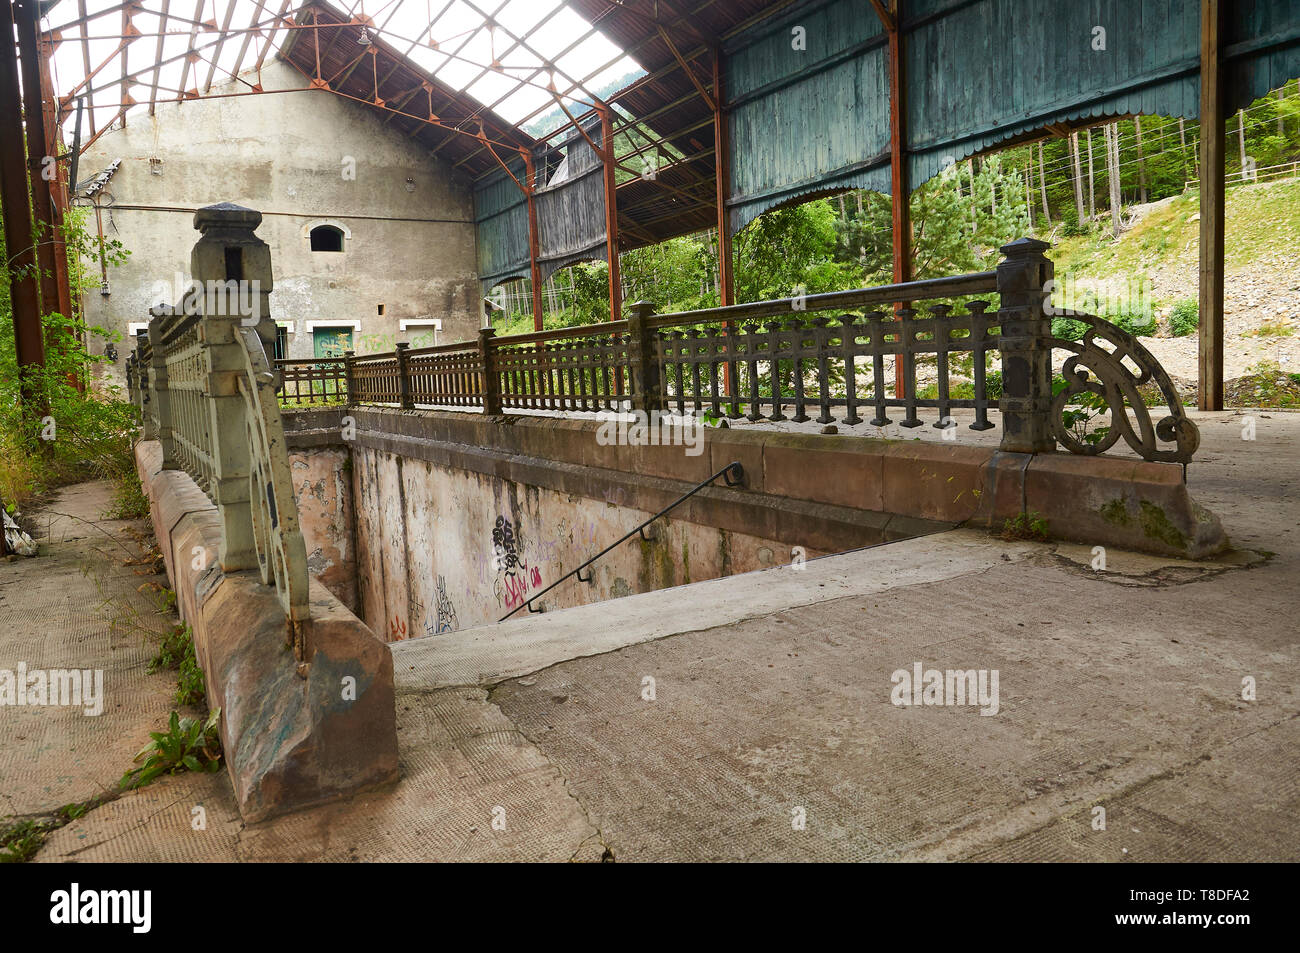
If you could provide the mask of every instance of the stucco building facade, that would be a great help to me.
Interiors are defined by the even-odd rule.
[[[87,322],[128,336],[147,322],[150,306],[178,301],[188,278],[190,249],[199,236],[193,226],[193,211],[224,200],[261,211],[264,217],[257,234],[270,245],[275,278],[270,310],[281,329],[277,347],[282,356],[303,358],[336,352],[349,345],[359,353],[389,351],[400,341],[419,346],[473,338],[481,324],[471,186],[467,177],[385,122],[381,113],[321,90],[303,91],[304,77],[280,60],[264,64],[259,81],[265,90],[294,90],[275,95],[241,95],[159,105],[154,116],[142,116],[102,136],[81,158],[78,176],[83,181],[121,159],[102,196],[104,238],[119,240],[130,254],[125,264],[109,269],[107,294],[92,289],[84,295]],[[129,345],[116,347],[117,361],[105,366],[105,373],[120,380]],[[248,92],[248,84],[234,80],[219,92]]]

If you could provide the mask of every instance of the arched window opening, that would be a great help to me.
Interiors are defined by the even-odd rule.
[[[343,252],[344,234],[341,229],[327,225],[321,225],[312,229],[310,233],[310,247],[312,252]]]

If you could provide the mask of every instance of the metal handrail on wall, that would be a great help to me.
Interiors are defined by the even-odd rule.
[[[361,356],[350,353],[324,371],[349,405],[453,407],[497,415],[512,411],[669,411],[760,420],[811,420],[859,423],[865,410],[876,427],[891,424],[890,411],[902,410],[901,427],[922,427],[919,411],[934,410],[936,428],[953,427],[952,408],[974,409],[973,430],[991,429],[990,408],[1001,411],[1002,451],[1037,453],[1062,447],[1075,454],[1100,454],[1122,439],[1144,460],[1188,463],[1200,438],[1166,372],[1133,335],[1094,315],[1070,315],[1085,328],[1080,340],[1053,338],[1049,298],[1054,269],[1044,242],[1023,237],[1002,247],[1003,260],[995,271],[659,315],[648,301],[630,304],[619,322],[499,337],[484,328],[475,341]],[[1154,383],[1169,412],[1154,422],[1144,393]],[[1053,381],[1053,349],[1067,350],[1062,383]],[[919,369],[934,363],[934,384],[921,387]],[[994,353],[1000,358],[1000,377],[990,376],[986,364]],[[290,404],[313,403],[285,390],[280,398]],[[954,381],[968,360],[971,380]],[[281,362],[287,387],[295,365]]]
[[[595,577],[589,572],[584,580],[582,572],[623,543],[637,535],[648,541],[653,538],[646,536],[645,531],[649,526],[723,476],[728,487],[740,486],[743,482],[744,472],[741,462],[735,460],[700,483],[649,518],[643,521],[619,539],[557,579],[551,584],[510,611],[498,621],[504,622],[526,605],[530,613],[542,612],[531,604],[570,578],[576,577],[580,582],[592,583]]]

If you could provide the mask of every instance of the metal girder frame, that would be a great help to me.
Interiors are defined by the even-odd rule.
[[[15,28],[13,4],[5,3],[0,15],[0,30],[4,33],[0,46],[0,201],[4,206],[3,225],[7,251],[12,267],[9,271],[15,338],[16,361],[20,376],[20,396],[27,416],[37,415],[41,409],[34,405],[35,395],[27,382],[28,369],[45,365],[45,353],[38,288],[34,267],[38,261],[32,241],[33,228],[31,203],[24,152],[17,48],[11,40]]]
[[[572,94],[574,90],[584,88],[584,84],[593,77],[608,69],[621,59],[626,57],[635,59],[636,53],[651,41],[648,39],[629,49],[623,51],[620,55],[591,71],[579,81],[574,82],[570,79],[571,85],[562,93],[556,92],[559,96],[573,98]],[[543,141],[549,141],[580,125],[581,116],[574,118],[570,117],[570,122],[548,133],[543,137]],[[594,26],[591,31],[576,40],[558,54],[555,59],[562,58],[584,41],[593,33],[598,32]],[[519,125],[523,125],[542,113],[546,107],[541,106],[520,120]],[[687,22],[687,14],[680,14],[677,19],[665,25],[673,27]],[[513,91],[483,108],[490,110],[496,109]],[[705,48],[701,47],[685,58],[689,60],[700,56]],[[680,67],[674,66],[657,72],[654,76],[662,76]],[[623,128],[637,124],[646,117],[642,117],[625,123]],[[643,77],[627,88],[634,89],[650,77]],[[655,21],[638,11],[634,11],[644,19],[650,19],[658,25],[659,21]],[[707,0],[699,9],[711,4],[713,0]],[[594,101],[590,109],[595,109],[597,105]],[[624,7],[625,10],[632,11],[631,7]],[[623,131],[619,127],[616,132]]]
[[[890,125],[890,153],[893,266],[894,284],[912,281],[912,228],[910,214],[910,186],[905,145],[906,138],[906,112],[903,70],[902,33],[900,29],[902,0],[889,0],[887,8],[883,0],[870,0],[886,32],[888,40],[888,58]],[[903,362],[898,361],[895,368],[897,390],[901,393],[905,385]],[[895,304],[895,316],[901,318],[900,310],[910,306],[910,301]]]
[[[400,116],[475,138],[475,134],[444,121],[426,119],[419,116],[395,110],[383,103],[376,103],[330,88],[321,76],[310,77],[315,83],[299,89],[277,90],[263,90],[259,84],[247,84],[249,91],[237,93],[205,94],[193,89],[184,89],[191,63],[203,60],[201,52],[220,45],[223,38],[219,37],[203,45],[191,45],[185,51],[153,65],[149,68],[127,76],[128,81],[153,71],[155,88],[176,94],[161,98],[151,96],[150,103],[229,98],[247,95],[284,93],[326,89],[348,99],[378,107]],[[337,31],[348,24],[285,24],[280,13],[260,21],[258,28],[282,29],[290,34],[307,31],[317,33],[321,29]],[[123,43],[68,94],[60,99],[60,114],[65,118],[70,111],[72,102],[83,87],[89,88],[89,81],[97,73],[107,67],[125,44]],[[182,59],[186,61],[182,71],[182,82],[179,88],[162,86],[155,77],[161,67]],[[132,105],[141,104],[132,102],[118,109],[111,121],[83,144],[81,152],[85,151]],[[268,37],[257,64],[259,68],[269,48],[281,46]],[[496,143],[514,149],[514,144]],[[190,36],[197,36],[197,25]],[[216,67],[227,74],[231,71]],[[248,29],[231,32],[250,32]],[[287,1],[281,10],[287,9]],[[192,25],[197,21],[188,20]]]
[[[676,63],[654,73],[660,77],[681,68],[697,89],[694,95],[680,98],[679,103],[698,96],[710,110],[710,121],[693,124],[658,138],[648,135],[643,125],[646,117],[632,117],[619,124],[622,117],[586,89],[586,83],[652,41],[651,36],[578,78],[569,75],[555,64],[600,31],[593,26],[552,57],[545,56],[529,41],[565,7],[559,4],[519,36],[495,21],[506,0],[490,10],[478,0],[461,0],[484,21],[466,33],[451,51],[430,42],[446,60],[473,62],[461,55],[467,45],[486,27],[494,38],[498,30],[507,37],[508,45],[497,51],[491,64],[472,63],[480,69],[461,89],[467,89],[495,70],[504,76],[509,69],[529,71],[526,78],[517,78],[512,88],[493,102],[471,108],[469,115],[452,119],[431,114],[427,119],[407,112],[403,109],[422,89],[431,90],[427,83],[402,93],[391,106],[378,96],[381,86],[401,67],[398,59],[380,80],[373,55],[374,95],[371,101],[334,89],[367,59],[363,51],[341,71],[328,79],[320,75],[319,66],[306,89],[323,89],[386,111],[385,123],[401,116],[478,139],[482,145],[455,164],[460,167],[488,148],[499,161],[495,146],[515,150],[517,146],[486,138],[482,129],[464,129],[464,123],[480,120],[525,85],[545,90],[570,122],[545,136],[546,142],[572,128],[591,141],[582,125],[582,115],[574,116],[565,100],[581,104],[601,115],[605,141],[591,144],[604,166],[608,225],[607,238],[611,269],[611,315],[620,311],[616,281],[619,233],[616,169],[640,176],[626,161],[654,149],[663,154],[671,139],[711,124],[714,128],[714,149],[683,156],[663,168],[678,168],[702,187],[698,194],[664,181],[656,186],[693,202],[715,201],[719,208],[720,243],[729,237],[725,223],[725,150],[718,147],[726,139],[721,109],[692,64],[715,48],[691,18],[714,1],[707,0],[693,10],[683,12],[660,0],[659,8],[668,12],[665,21],[625,5],[620,8],[655,25],[656,34],[670,49]],[[88,15],[81,0],[78,17],[60,28],[78,27],[87,76],[61,101],[61,118],[65,118],[77,93],[84,87],[91,114],[92,135],[82,148],[83,153],[137,103],[128,94],[128,83],[149,71],[153,72],[148,106],[152,113],[158,102],[231,97],[265,92],[259,83],[249,85],[248,93],[210,94],[218,69],[237,79],[253,36],[269,31],[255,64],[259,70],[271,46],[286,47],[295,33],[310,28],[319,39],[318,29],[332,29],[331,44],[344,26],[364,26],[372,35],[393,37],[410,43],[402,57],[404,61],[452,5],[448,0],[415,39],[409,41],[388,29],[405,0],[395,0],[379,27],[369,17],[356,15],[357,3],[350,6],[347,23],[310,24],[290,23],[286,18],[291,0],[284,0],[277,14],[263,17],[267,0],[258,0],[248,26],[233,30],[234,2],[229,3],[221,24],[203,20],[204,0],[198,0],[192,18],[171,14],[169,0],[163,0],[161,13],[144,9],[143,0],[133,0]],[[132,40],[145,36],[130,21],[138,13],[149,13],[159,20],[154,62],[149,70],[131,75],[127,63],[127,50]],[[120,11],[123,25],[117,48],[97,67],[90,69],[88,22]],[[94,93],[113,85],[121,86],[121,105],[107,124],[96,130]],[[176,22],[190,26],[186,51],[164,60],[161,54],[168,26]],[[241,33],[244,39],[231,71],[218,65],[225,42]],[[621,131],[639,134],[648,144],[634,146],[624,155],[614,155],[615,135]],[[163,67],[184,58],[179,89],[170,89],[159,82]],[[701,47],[682,53],[669,32],[684,28],[701,39]],[[522,49],[541,65],[533,67],[501,67],[499,59]],[[95,87],[94,79],[120,55],[121,76],[114,82]],[[692,171],[693,162],[715,158],[715,176],[704,176]],[[655,237],[628,222],[629,230],[646,242]],[[521,126],[550,107],[541,104],[515,126]],[[199,62],[209,63],[205,80],[198,83]],[[208,43],[198,43],[198,35],[205,31],[216,34]],[[730,298],[730,282],[720,273],[720,284]],[[282,44],[274,44],[275,34],[283,29],[287,35]],[[567,81],[562,93],[555,84],[557,75]],[[186,89],[192,65],[195,78],[194,88]],[[544,87],[534,80],[549,72],[549,80]],[[430,151],[435,155],[450,141],[450,137]],[[716,91],[719,81],[715,67],[712,86]],[[644,202],[631,206],[629,212],[645,206]],[[159,90],[175,94],[160,98]],[[530,180],[526,195],[532,201]],[[210,60],[201,54],[211,49]],[[669,111],[666,104],[656,114]],[[651,78],[646,76],[630,89]],[[535,245],[535,228],[530,245]]]
[[[292,26],[283,19],[290,2],[286,0],[279,13],[269,18],[254,17],[248,26],[242,29],[232,29],[233,3],[227,8],[223,23],[219,28],[215,22],[202,20],[205,0],[198,0],[193,16],[187,18],[170,12],[170,0],[163,0],[163,10],[159,12],[145,9],[142,0],[132,0],[88,15],[82,0],[77,18],[60,25],[59,30],[78,26],[86,76],[72,91],[63,97],[61,118],[67,118],[74,96],[84,87],[91,106],[91,138],[83,148],[88,147],[98,136],[93,93],[96,89],[93,83],[98,74],[120,55],[122,74],[115,82],[98,86],[100,92],[107,86],[118,85],[123,87],[122,98],[108,125],[124,118],[130,107],[136,104],[125,90],[125,85],[143,74],[130,74],[126,62],[126,51],[133,39],[147,36],[131,26],[131,18],[139,13],[147,13],[159,18],[155,62],[149,70],[153,74],[148,104],[152,112],[158,102],[203,98],[205,93],[210,90],[217,71],[221,50],[229,38],[242,33],[245,38],[233,70],[221,70],[237,77],[252,36],[269,27],[273,33],[279,29],[302,29],[301,25]],[[562,58],[598,31],[593,27],[569,44],[556,57],[548,58],[529,45],[528,40],[565,7],[557,6],[520,37],[516,37],[508,30],[496,23],[496,28],[511,38],[510,46],[500,52],[502,56],[523,47],[543,65],[532,69],[531,75],[493,103],[474,109],[466,119],[477,119],[484,110],[491,110],[517,91],[520,84],[543,88],[532,79],[549,70],[552,74],[562,76],[569,82],[563,93],[555,89],[553,81],[544,88],[562,101],[566,97],[592,108],[596,107],[595,96],[589,104],[573,94],[594,76],[608,69],[630,52],[623,52],[576,80],[554,65],[554,60]],[[123,18],[123,30],[117,46],[99,66],[91,68],[89,62],[89,40],[109,38],[104,36],[91,37],[87,29],[87,23],[114,13],[120,13]],[[161,51],[167,28],[171,22],[190,26],[190,40],[184,52],[164,60]],[[158,99],[157,90],[165,89],[160,82],[161,68],[184,57],[180,89],[170,91],[177,95]],[[186,89],[192,65],[198,75],[197,63],[205,58],[199,54],[213,48],[206,80],[192,89]],[[460,53],[478,30],[470,30],[454,51],[438,50],[447,58],[469,63]],[[467,6],[479,13],[486,22],[492,22],[504,3],[490,13],[472,0],[464,0]],[[690,14],[680,14],[666,23],[673,28],[686,24],[693,32],[700,33],[689,20]],[[373,32],[383,34],[405,0],[397,0],[381,26]],[[468,86],[490,72],[495,66],[474,63],[481,69]],[[197,43],[199,33],[204,31],[215,32],[215,38],[204,44]],[[408,47],[408,54],[433,27],[431,23]],[[272,43],[264,44],[257,63],[259,69]],[[547,106],[540,106],[522,120],[520,125],[541,113]],[[435,21],[445,13],[451,4],[446,2],[439,10]],[[257,11],[264,10],[266,0],[258,0]],[[362,17],[351,22],[370,23],[369,18]],[[406,99],[415,95],[418,90],[411,90]],[[250,89],[259,89],[260,84],[250,84]],[[578,122],[574,119],[571,124],[578,127]],[[625,128],[636,124],[634,119]],[[359,63],[363,57],[358,57],[354,64]],[[698,54],[693,52],[687,61]],[[395,118],[401,111],[388,117]]]
[[[1225,123],[1221,58],[1223,7],[1221,0],[1201,0],[1200,104],[1199,143],[1201,162],[1199,185],[1200,228],[1199,245],[1198,407],[1202,410],[1222,410],[1224,401],[1224,316],[1225,182]]]

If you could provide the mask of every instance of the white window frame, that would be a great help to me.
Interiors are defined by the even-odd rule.
[[[305,332],[310,334],[319,328],[323,329],[330,328],[350,328],[358,334],[361,332],[361,320],[305,320],[304,325]]]
[[[148,322],[128,322],[128,339],[134,340],[138,330],[148,330]]]
[[[434,333],[434,346],[437,346],[439,342],[438,338],[442,330],[442,319],[432,318],[412,318],[410,319],[399,319],[399,332],[407,334],[409,339],[411,330],[419,333],[426,329],[432,328]]]
[[[351,229],[342,221],[331,219],[318,219],[307,222],[302,228],[301,235],[307,249],[310,253],[311,232],[319,227],[326,226],[339,230],[343,236],[343,243],[342,254],[346,254],[349,250],[352,239]],[[338,253],[316,252],[312,254],[340,254]]]

